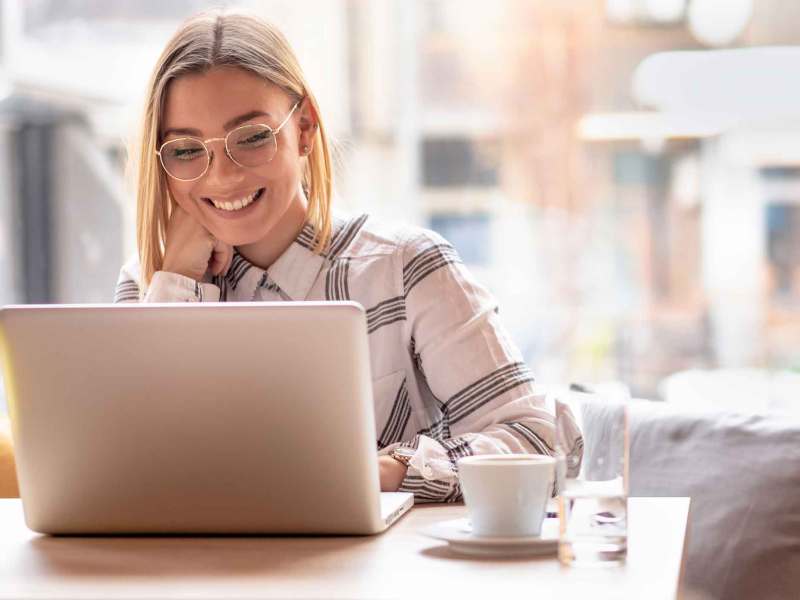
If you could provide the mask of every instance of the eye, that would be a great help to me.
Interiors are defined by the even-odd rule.
[[[237,146],[245,148],[257,148],[272,142],[273,137],[273,133],[270,129],[262,128],[259,129],[242,132],[240,137],[235,142]]]
[[[166,160],[190,161],[205,155],[205,151],[202,145],[195,141],[185,140],[177,140],[167,144],[162,150],[162,154]]]
[[[173,151],[172,157],[183,160],[189,160],[201,154],[202,150],[198,148],[180,148]]]

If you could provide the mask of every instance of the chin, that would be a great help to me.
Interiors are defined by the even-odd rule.
[[[263,239],[268,233],[268,231],[259,231],[255,232],[241,231],[232,231],[226,228],[226,230],[211,231],[215,238],[226,244],[233,246],[243,246],[255,243]]]

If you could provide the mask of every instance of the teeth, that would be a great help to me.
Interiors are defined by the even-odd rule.
[[[212,202],[216,208],[223,210],[230,211],[239,210],[249,205],[254,199],[258,191],[251,193],[250,195],[232,202],[219,202],[212,199]]]

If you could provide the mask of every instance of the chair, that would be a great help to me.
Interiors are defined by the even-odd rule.
[[[629,491],[631,496],[687,496],[691,498],[684,583],[687,591],[713,600],[767,600],[797,597],[800,592],[800,419],[779,415],[758,415],[716,411],[699,411],[656,402],[636,401],[628,404],[630,451]],[[595,441],[603,439],[602,425],[607,419],[597,410],[584,412],[585,460],[590,461]],[[580,395],[572,394],[569,403],[574,411],[580,410]],[[620,402],[607,402],[608,412],[619,410]]]
[[[19,496],[19,492],[14,459],[13,445],[12,445],[9,422],[7,418],[0,418],[0,498],[13,498]]]
[[[632,494],[645,496],[684,495],[692,498],[686,580],[687,586],[726,600],[758,598],[764,600],[793,597],[800,593],[800,420],[776,415],[745,415],[727,412],[700,413],[666,407],[636,405],[629,412],[631,451],[630,489]]]

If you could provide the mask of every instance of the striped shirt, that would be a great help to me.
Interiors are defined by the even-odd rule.
[[[289,301],[354,300],[365,306],[371,362],[378,453],[386,454],[399,445],[416,448],[400,490],[414,493],[416,502],[460,501],[456,461],[467,455],[495,453],[531,453],[553,455],[555,446],[554,415],[545,408],[544,395],[500,322],[495,299],[470,275],[452,245],[436,233],[419,228],[391,225],[363,215],[352,219],[335,218],[331,242],[322,255],[312,252],[313,230],[308,223],[297,238],[266,271],[252,264],[236,251],[227,274],[201,282],[170,272],[156,272],[142,297],[137,258],[122,267],[116,289],[115,302]],[[579,436],[576,429],[568,447],[577,447]]]

